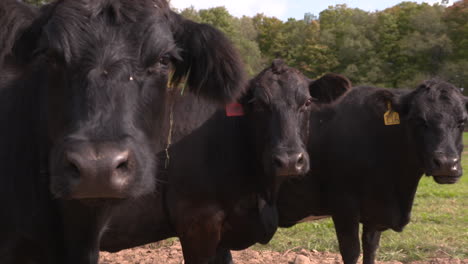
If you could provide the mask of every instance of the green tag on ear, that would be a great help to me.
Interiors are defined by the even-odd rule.
[[[399,113],[395,111],[392,110],[392,107],[391,102],[389,102],[387,103],[387,107],[388,111],[384,114],[384,121],[386,126],[392,125],[396,125],[400,124],[400,120]]]

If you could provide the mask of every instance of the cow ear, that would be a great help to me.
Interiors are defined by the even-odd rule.
[[[179,15],[171,12],[172,17],[171,22],[172,29],[177,46],[180,48],[182,60],[175,62],[175,71],[173,77],[173,81],[177,82],[185,79],[186,84],[191,91],[218,102],[226,103],[237,99],[245,88],[245,77],[244,68],[240,56],[232,44],[223,33],[209,25],[196,23],[183,18]]]
[[[380,89],[370,95],[367,101],[367,103],[374,113],[379,116],[383,116],[389,110],[398,112],[399,116],[406,117],[410,110],[411,100],[413,93],[402,95],[390,89]]]
[[[310,86],[309,84],[309,89],[311,96],[317,99],[319,103],[331,103],[339,98],[352,88],[352,84],[350,80],[344,76],[337,74],[329,73],[316,80],[311,81]]]
[[[380,89],[369,95],[368,100],[366,100],[367,103],[373,111],[377,116],[383,116],[386,111],[388,111],[388,109],[389,105],[393,110],[395,106],[397,101],[396,96],[393,92],[387,89]]]
[[[14,56],[17,62],[23,61],[30,57],[29,54],[32,54],[36,41],[30,37],[32,37],[30,33],[34,20],[38,14],[38,10],[31,5],[23,3],[19,1],[11,0],[2,0],[0,4],[0,64],[3,64],[5,57]]]

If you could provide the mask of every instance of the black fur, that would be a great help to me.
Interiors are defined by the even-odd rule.
[[[174,74],[174,80],[178,82],[183,81],[186,75],[185,81],[190,89],[197,94],[222,102],[230,102],[234,98],[238,98],[243,91],[238,88],[244,86],[245,75],[242,63],[239,59],[239,54],[233,47],[228,39],[216,29],[208,25],[195,23],[176,14],[172,14],[173,19],[176,20],[174,32],[174,37],[176,42],[180,48],[182,60],[175,62],[176,66],[176,70]]]

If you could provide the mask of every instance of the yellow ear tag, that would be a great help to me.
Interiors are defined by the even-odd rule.
[[[384,121],[386,126],[392,125],[396,125],[400,124],[400,120],[399,113],[395,111],[392,110],[392,107],[390,102],[388,102],[387,105],[388,110],[384,115]]]
[[[174,72],[172,69],[169,73],[168,79],[167,86],[169,90],[172,90],[173,86],[173,81],[172,83],[173,79]]]

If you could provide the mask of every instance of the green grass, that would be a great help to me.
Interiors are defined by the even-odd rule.
[[[391,260],[406,262],[417,260],[422,260],[435,257],[450,257],[464,259],[468,258],[468,148],[466,148],[462,158],[462,163],[464,170],[464,175],[457,184],[449,185],[439,185],[429,177],[423,177],[419,185],[413,208],[411,221],[406,227],[402,233],[387,231],[383,233],[377,259],[386,261]],[[280,229],[270,243],[266,246],[256,245],[255,249],[281,251],[304,248],[312,250],[338,252],[338,247],[333,224],[330,219],[300,224],[288,229]],[[464,133],[464,142],[468,147],[468,133]]]

